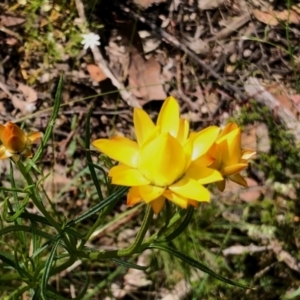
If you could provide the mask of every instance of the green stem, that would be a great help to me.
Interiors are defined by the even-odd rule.
[[[153,211],[151,205],[148,204],[144,218],[139,231],[132,245],[127,248],[120,250],[109,251],[101,252],[92,252],[87,254],[82,251],[81,250],[78,254],[81,256],[91,259],[98,259],[96,260],[103,259],[114,258],[128,256],[139,252],[144,238],[153,218]]]
[[[40,211],[48,221],[57,231],[63,239],[65,243],[65,244],[69,250],[73,248],[66,237],[65,234],[61,228],[59,223],[58,223],[53,219],[44,206],[39,196],[34,190],[35,189],[30,189],[31,193],[31,198],[35,205]],[[19,161],[16,164],[20,171],[23,176],[27,182],[27,184],[31,186],[35,186],[34,182],[29,174],[26,170],[25,166]]]

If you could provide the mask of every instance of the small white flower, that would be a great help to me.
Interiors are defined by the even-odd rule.
[[[81,35],[83,39],[81,43],[82,44],[84,45],[84,50],[87,50],[89,48],[93,49],[95,46],[99,46],[100,44],[100,36],[97,34],[91,32],[91,33]]]

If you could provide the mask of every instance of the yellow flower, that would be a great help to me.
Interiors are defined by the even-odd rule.
[[[214,161],[210,167],[220,171],[224,178],[227,178],[232,181],[243,186],[247,187],[247,183],[243,177],[239,173],[248,166],[248,160],[254,156],[256,152],[249,150],[241,150],[241,130],[236,123],[229,123],[222,131],[218,137],[218,138],[208,153],[214,158]],[[220,191],[223,191],[225,188],[225,180],[216,183]]]
[[[219,128],[214,126],[205,129],[188,137],[189,125],[186,120],[180,119],[178,102],[170,96],[164,103],[155,126],[148,114],[141,109],[134,109],[134,126],[137,142],[131,140],[124,137],[115,137],[111,139],[102,139],[96,140],[91,144],[102,152],[120,163],[109,171],[109,175],[112,179],[113,184],[131,187],[127,196],[127,205],[133,205],[142,201],[150,203],[155,213],[159,213],[163,207],[166,199],[184,208],[190,205],[196,206],[198,202],[207,202],[211,199],[209,192],[203,185],[224,179],[219,172],[207,167],[213,160],[205,154],[212,146],[219,134]]]
[[[0,159],[4,159],[10,157],[12,157],[14,161],[18,161],[23,154],[25,157],[31,157],[32,153],[30,149],[30,145],[35,142],[42,137],[42,133],[38,132],[29,133],[28,135],[21,129],[15,124],[8,121],[5,125],[0,124],[0,139],[2,143],[0,147]]]

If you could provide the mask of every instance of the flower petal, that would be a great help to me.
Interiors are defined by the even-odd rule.
[[[140,152],[140,157],[138,169],[140,170],[142,174],[156,186],[168,186],[181,177],[185,170],[186,164],[186,155],[183,148],[177,140],[167,133],[168,134],[162,134],[152,140],[143,147]]]
[[[28,134],[27,137],[31,142],[32,143],[38,142],[43,136],[43,133],[39,132],[32,132]]]
[[[219,145],[218,150],[216,151],[220,151],[222,155],[222,160],[225,165],[229,165],[239,163],[240,161],[242,152],[241,151],[241,129],[237,128],[221,138],[217,140],[216,144]]]
[[[198,182],[195,180],[191,179],[187,177],[185,177],[180,180],[174,184],[169,187],[169,191],[170,190],[183,197],[187,198],[201,202],[206,202],[210,201],[210,195],[209,191]]]
[[[166,190],[163,195],[164,196],[169,200],[175,204],[183,208],[187,208],[188,204],[188,199],[177,194],[169,190]]]
[[[219,181],[223,180],[223,178],[220,172],[214,169],[205,167],[203,166],[199,166],[193,162],[186,172],[186,176],[195,180],[199,183],[203,185],[210,183]]]
[[[11,152],[12,153],[16,154],[20,153],[25,150],[26,145],[20,137],[16,135],[14,135],[7,139],[5,139],[5,144],[3,140],[3,143],[7,150]]]
[[[202,156],[207,153],[207,152],[216,140],[219,134],[220,130],[220,128],[216,126],[211,126],[196,134],[192,135],[193,143],[193,149],[192,160],[194,160]]]
[[[15,124],[11,122],[7,122],[3,131],[2,132],[2,142],[6,149],[13,153],[18,153],[22,151],[23,151],[26,146],[27,138],[23,130],[21,129]]]
[[[155,214],[157,214],[161,211],[165,204],[165,197],[162,196],[150,202],[150,204]]]
[[[251,150],[242,150],[242,155],[241,159],[247,161],[253,157],[255,154],[256,156],[256,152]]]
[[[179,127],[177,136],[177,140],[183,145],[185,144],[189,134],[189,122],[185,119],[180,119],[179,123]]]
[[[13,154],[6,150],[6,149],[3,144],[2,146],[1,144],[0,149],[0,160],[5,159],[12,156]]]
[[[136,168],[139,156],[139,151],[138,144],[133,141],[123,137],[115,137],[111,139],[99,139],[92,142],[93,146],[111,158],[124,164]]]
[[[146,141],[153,131],[155,127],[155,126],[149,115],[143,110],[138,108],[134,108],[134,114],[133,118],[134,122],[134,126],[137,142],[140,147],[142,146],[145,141]]]
[[[132,206],[142,201],[143,200],[139,193],[139,188],[137,187],[133,187],[129,189],[127,196],[127,204],[128,206]]]
[[[149,202],[152,201],[157,198],[161,196],[165,190],[166,189],[161,187],[150,185],[139,186],[139,192],[142,198],[145,202]]]
[[[239,174],[235,174],[228,177],[228,178],[232,181],[236,183],[245,187],[248,187],[248,185],[245,179]]]
[[[112,179],[112,183],[117,185],[128,186],[136,186],[145,185],[150,183],[141,173],[139,170],[129,167],[125,165],[119,165],[114,167],[110,170],[108,175],[113,178]]]
[[[233,122],[231,122],[227,124],[221,132],[218,138],[219,139],[220,139],[224,136],[238,128],[239,128],[237,124]]]
[[[173,137],[177,137],[179,126],[179,113],[180,115],[179,107],[178,103],[175,98],[171,96],[166,99],[161,109],[157,120],[157,124],[161,129],[161,133],[168,133],[172,135]]]
[[[249,163],[238,163],[240,164],[236,164],[227,166],[221,170],[221,171],[224,176],[227,176],[235,174],[240,172],[244,169],[247,168],[248,164]]]

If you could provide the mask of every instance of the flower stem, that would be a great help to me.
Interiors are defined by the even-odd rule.
[[[141,252],[140,251],[140,247],[142,243],[146,233],[149,227],[153,217],[153,211],[151,205],[148,204],[144,218],[139,231],[132,245],[124,249],[120,250],[109,251],[101,252],[92,252],[88,254],[88,258],[93,259],[104,259],[120,257],[129,256],[135,253]]]

